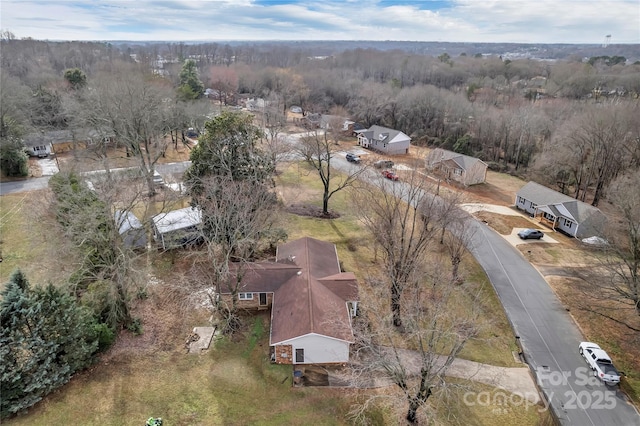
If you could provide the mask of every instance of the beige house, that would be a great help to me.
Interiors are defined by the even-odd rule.
[[[482,183],[486,182],[487,164],[477,158],[460,154],[452,151],[436,148],[429,153],[425,159],[426,167],[430,172],[438,174],[444,178],[456,181],[466,186]]]
[[[272,361],[281,364],[331,364],[348,362],[350,344],[354,342],[351,320],[356,314],[358,298],[358,286],[354,273],[341,271],[336,246],[330,243],[306,237],[278,246],[275,262],[254,263],[244,267],[242,271],[235,270],[231,279],[234,284],[238,272],[242,275],[238,292],[238,305],[245,309],[271,309],[270,347]],[[220,298],[228,303],[232,300],[230,289],[220,288]]]

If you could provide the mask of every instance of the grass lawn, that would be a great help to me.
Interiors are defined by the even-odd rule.
[[[186,306],[165,289],[180,282],[181,275],[167,253],[154,264],[154,275],[161,283],[149,288],[149,298],[135,303],[134,315],[143,319],[143,335],[135,336],[123,331],[114,346],[90,369],[75,376],[70,383],[46,398],[25,414],[6,422],[12,425],[80,424],[85,425],[140,425],[150,416],[163,417],[166,425],[230,425],[257,424],[261,425],[302,424],[335,425],[348,424],[347,413],[355,395],[352,391],[321,388],[293,388],[291,384],[292,366],[271,365],[268,358],[268,315],[249,319],[242,335],[217,342],[214,349],[202,355],[187,355],[182,345],[193,327],[207,324],[207,314]],[[355,273],[363,286],[378,267],[371,238],[351,207],[349,192],[345,190],[335,194],[330,201],[329,208],[341,216],[331,220],[283,214],[282,221],[289,234],[289,240],[309,236],[335,243],[344,269]],[[41,255],[56,250],[56,236],[43,235],[46,223],[34,233],[28,224],[30,216],[26,213],[31,199],[38,201],[40,193],[2,196],[2,230],[5,261],[2,265],[3,280],[7,278],[6,265],[23,267],[33,282],[46,278],[46,270],[33,266]],[[463,264],[464,274],[482,287],[485,301],[482,310],[495,326],[479,338],[469,343],[463,354],[464,358],[496,365],[513,366],[513,335],[499,302],[480,267],[470,257]],[[540,419],[521,406],[514,406],[496,418],[495,406],[469,406],[447,402],[438,406],[438,423],[458,425],[463,418],[467,424],[493,424],[500,419],[518,419],[518,424],[535,424]],[[282,170],[276,180],[283,204],[308,203],[321,206],[321,185],[318,177],[303,165],[293,165]],[[374,412],[375,424],[393,423],[388,411]]]
[[[248,324],[244,333],[233,340],[224,339],[218,342],[214,349],[203,355],[190,355],[178,350],[121,354],[105,362],[98,363],[88,371],[75,376],[69,384],[45,399],[27,414],[2,423],[13,425],[141,425],[149,416],[162,417],[167,425],[268,425],[301,424],[336,425],[348,424],[343,420],[350,401],[332,389],[296,388],[291,387],[292,366],[271,365],[268,358],[268,316],[263,316]]]
[[[0,198],[0,247],[2,258],[0,265],[0,278],[2,283],[7,282],[13,271],[20,268],[31,282],[45,284],[49,282],[58,283],[66,279],[73,269],[71,257],[65,247],[65,242],[62,236],[58,235],[57,229],[50,229],[55,225],[55,221],[48,207],[49,189],[30,192],[4,195]]]

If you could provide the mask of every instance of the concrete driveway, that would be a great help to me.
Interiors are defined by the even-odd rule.
[[[510,244],[514,246],[526,244],[531,244],[550,243],[555,244],[560,243],[549,235],[554,235],[549,229],[532,227],[533,229],[537,229],[544,232],[544,237],[538,240],[534,239],[530,239],[524,240],[520,238],[517,234],[521,231],[529,228],[514,228],[510,235],[502,235]]]
[[[527,228],[513,228],[510,235],[501,235],[513,246],[525,244],[550,243],[555,244],[559,242],[552,237],[555,232],[547,228],[539,228],[536,223],[532,221],[532,225],[530,228],[539,230],[545,233],[543,238],[539,240],[530,239],[528,240],[523,240],[516,235],[522,230]],[[460,207],[465,211],[472,214],[482,211],[509,216],[519,216],[529,220],[527,216],[509,207],[497,205],[474,203],[460,204]]]

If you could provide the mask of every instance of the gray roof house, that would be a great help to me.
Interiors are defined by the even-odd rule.
[[[486,163],[477,158],[438,148],[431,151],[427,156],[425,160],[426,168],[430,171],[440,173],[447,179],[451,179],[459,182],[466,186],[475,184],[484,183],[486,179],[487,167]]]
[[[181,209],[155,215],[152,219],[154,238],[163,249],[168,249],[197,244],[202,240],[202,233],[201,229],[202,221],[202,214],[200,209],[196,209],[191,207]]]
[[[29,154],[33,156],[39,156],[43,157],[53,153],[59,153],[77,148],[85,148],[89,145],[94,145],[100,143],[112,143],[115,139],[114,133],[108,129],[83,129],[63,130],[54,130],[43,132],[34,132],[26,135],[23,140]]]
[[[597,208],[534,182],[529,182],[516,192],[515,204],[518,209],[523,210],[547,225],[568,235],[581,239],[600,235],[606,222],[606,216]]]
[[[367,148],[387,154],[392,155],[408,154],[411,138],[402,132],[400,131],[376,125],[374,125],[368,129],[358,132],[357,136],[358,140],[358,145]]]
[[[143,225],[133,212],[130,211],[116,210],[114,216],[116,226],[125,246],[131,248],[145,248],[147,241],[146,231]]]

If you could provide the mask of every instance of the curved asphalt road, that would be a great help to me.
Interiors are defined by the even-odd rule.
[[[486,272],[500,299],[527,362],[546,400],[561,424],[585,426],[629,426],[640,425],[640,416],[634,406],[627,402],[627,398],[617,387],[609,387],[593,376],[577,349],[583,339],[582,334],[569,314],[559,301],[544,278],[524,257],[520,252],[496,232],[483,223],[474,219],[466,222],[471,228],[472,239],[469,250]],[[398,186],[398,195],[403,192],[401,181],[393,183],[381,178],[378,169],[361,175],[384,190],[391,185]],[[332,165],[340,170],[347,171],[354,166],[339,155],[332,160]]]
[[[565,425],[596,426],[640,425],[640,415],[617,388],[609,388],[591,375],[578,351],[578,343],[583,340],[578,327],[559,301],[543,277],[518,251],[502,237],[483,223],[474,220],[469,222],[475,229],[470,250],[487,274],[499,297],[515,332],[526,361],[530,366],[543,393],[560,422]],[[25,181],[0,184],[0,194],[31,190],[46,186],[48,178],[41,178]],[[182,171],[188,166],[187,162],[156,166],[162,174]],[[338,156],[333,159],[332,166],[345,171],[354,166]],[[362,175],[384,188],[381,177],[376,170]],[[403,185],[399,181],[393,185]]]
[[[580,330],[539,272],[523,257],[521,253],[496,232],[481,222],[473,221],[473,225],[477,228],[473,238],[472,254],[485,270],[499,297],[520,343],[525,359],[530,366],[540,387],[554,412],[562,424],[603,426],[607,425],[640,425],[640,416],[618,387],[608,387],[593,376],[578,351],[578,345],[583,339]]]

